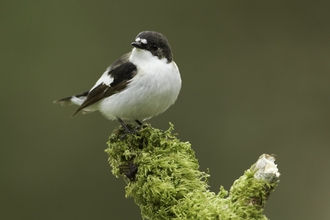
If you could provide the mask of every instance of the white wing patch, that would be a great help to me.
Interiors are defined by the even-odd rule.
[[[103,74],[95,84],[90,90],[91,91],[96,87],[101,84],[106,84],[104,85],[110,86],[110,85],[113,81],[114,80],[113,77],[112,78],[109,74],[108,76],[108,71],[110,70],[106,70]]]

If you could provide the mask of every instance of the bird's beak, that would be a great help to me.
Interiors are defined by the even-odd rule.
[[[143,44],[142,46],[141,42],[137,42],[135,41],[131,43],[132,46],[140,49],[143,49]]]

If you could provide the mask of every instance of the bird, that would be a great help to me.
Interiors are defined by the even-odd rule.
[[[135,39],[131,44],[133,47],[131,52],[125,54],[111,64],[96,82],[89,91],[53,101],[62,105],[70,105],[74,104],[79,106],[72,116],[76,115],[80,111],[85,114],[98,111],[108,119],[113,120],[117,119],[125,130],[125,135],[133,132],[125,125],[124,120],[134,121],[141,127],[144,121],[160,114],[167,110],[177,100],[181,87],[182,82],[178,66],[173,60],[171,47],[166,37],[161,33],[154,31],[142,31],[137,35]]]

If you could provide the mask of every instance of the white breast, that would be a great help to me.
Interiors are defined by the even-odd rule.
[[[179,70],[174,61],[168,64],[166,59],[158,59],[158,57],[154,56],[148,51],[134,48],[130,57],[129,60],[137,66],[138,73],[131,81],[126,88],[126,89],[102,100],[99,104],[99,109],[108,119],[114,119],[117,117],[128,120],[144,120],[157,115],[163,112],[175,102],[181,88],[181,80]]]

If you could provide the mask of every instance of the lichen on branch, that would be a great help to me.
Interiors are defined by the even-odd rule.
[[[127,184],[126,189],[126,197],[133,197],[136,203],[140,208],[143,219],[261,219],[268,219],[261,213],[270,194],[278,184],[279,178],[279,174],[273,160],[271,155],[262,155],[256,164],[252,165],[250,169],[245,172],[245,174],[235,181],[228,193],[222,186],[217,194],[209,190],[208,179],[209,173],[199,171],[199,165],[194,152],[191,147],[190,143],[180,141],[173,132],[173,125],[166,131],[162,131],[151,127],[147,124],[140,127],[136,127],[129,125],[131,129],[135,129],[137,133],[125,135],[125,138],[120,138],[125,134],[125,130],[120,127],[114,130],[108,141],[108,148],[105,150],[109,157],[108,161],[112,169],[112,173],[117,177],[122,176],[125,180]],[[268,162],[273,163],[272,172],[268,172],[266,176],[273,178],[261,178],[265,172],[265,166],[269,166]]]

